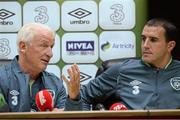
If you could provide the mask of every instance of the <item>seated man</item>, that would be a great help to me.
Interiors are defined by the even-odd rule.
[[[163,19],[153,19],[148,21],[144,27],[141,35],[142,41],[141,43],[142,57],[141,59],[132,59],[126,60],[122,63],[117,64],[111,67],[104,72],[93,80],[91,80],[88,84],[81,87],[80,94],[79,91],[80,87],[79,83],[80,79],[80,74],[77,64],[73,65],[68,71],[70,78],[69,82],[65,76],[63,76],[63,80],[67,83],[69,94],[74,98],[80,98],[75,100],[77,101],[79,100],[79,105],[83,105],[83,110],[90,110],[90,105],[97,101],[102,102],[100,101],[106,99],[107,95],[115,95],[123,105],[125,105],[127,109],[175,109],[180,108],[180,93],[179,95],[180,87],[180,61],[172,59],[172,52],[175,46],[178,39],[178,32],[176,27],[171,23]],[[78,104],[74,104],[76,107]]]
[[[53,107],[53,111],[63,110],[65,108],[66,94],[65,89],[63,85],[63,81],[61,80],[53,74],[46,71],[45,70],[52,56],[53,56],[52,49],[54,45],[55,35],[53,31],[49,27],[42,24],[34,23],[30,23],[23,26],[19,31],[17,37],[17,45],[19,54],[8,64],[4,65],[0,67],[0,112],[6,111],[13,112],[19,112],[38,111],[40,110],[35,102],[35,97],[38,92],[44,89],[46,89],[54,95],[52,96],[54,105]]]

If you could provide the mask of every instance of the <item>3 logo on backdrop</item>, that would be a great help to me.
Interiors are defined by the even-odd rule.
[[[35,22],[39,23],[46,24],[51,27],[54,31],[57,31],[60,27],[60,8],[59,4],[55,1],[27,1],[23,6],[23,24],[25,24],[31,22]]]
[[[101,0],[99,4],[99,25],[102,29],[107,30],[124,30],[124,29],[128,30],[132,29],[135,25],[135,5],[134,0]],[[106,11],[106,14],[103,12]]]
[[[16,41],[15,42],[14,38],[15,40],[17,35],[15,34],[2,34],[1,32],[0,37],[0,59],[7,60],[5,59],[9,60],[13,59],[16,54],[17,54]]]
[[[123,5],[121,4],[114,4],[109,8],[113,10],[113,12],[110,16],[111,22],[112,20],[114,24],[123,24],[121,22],[125,19],[125,15],[123,11]]]
[[[9,40],[5,38],[0,38],[0,58],[7,58],[5,57],[9,55],[11,51],[9,43]]]
[[[47,7],[43,6],[39,6],[33,10],[36,12],[37,12],[37,14],[34,18],[34,20],[35,22],[44,24],[48,22],[49,18],[47,11]]]

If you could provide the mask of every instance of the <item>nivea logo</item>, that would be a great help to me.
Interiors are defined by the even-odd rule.
[[[94,41],[67,41],[66,44],[66,50],[69,51],[94,51]]]

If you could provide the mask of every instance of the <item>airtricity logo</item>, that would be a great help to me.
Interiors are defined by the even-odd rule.
[[[111,48],[112,49],[129,49],[133,50],[135,47],[135,45],[130,43],[112,43],[114,42],[110,43],[108,40],[107,42],[101,45],[101,47],[102,51],[106,51]]]
[[[84,9],[80,8],[79,8],[77,9],[76,9],[68,13],[70,15],[75,17],[79,19],[81,19],[91,14],[92,13]]]
[[[103,51],[104,51],[108,50],[111,46],[111,45],[107,40],[107,42],[101,45],[102,52]]]
[[[0,19],[3,20],[4,20],[16,14],[14,13],[4,9],[0,9]]]
[[[67,41],[66,44],[66,50],[69,51],[94,51],[94,41]]]

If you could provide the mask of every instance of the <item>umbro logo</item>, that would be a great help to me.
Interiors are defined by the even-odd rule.
[[[80,82],[82,82],[90,79],[91,77],[91,76],[86,74],[82,72],[80,72]]]
[[[16,14],[5,9],[0,9],[0,19],[3,20],[4,20],[15,15]]]
[[[80,72],[80,82],[82,82],[88,80],[92,78],[91,76],[82,72]],[[70,76],[67,77],[70,79]]]
[[[84,9],[80,8],[79,8],[77,9],[76,9],[68,13],[70,15],[79,19],[81,19],[91,14],[92,13]]]
[[[19,92],[15,90],[11,90],[10,93],[11,95],[16,96],[20,94]]]

